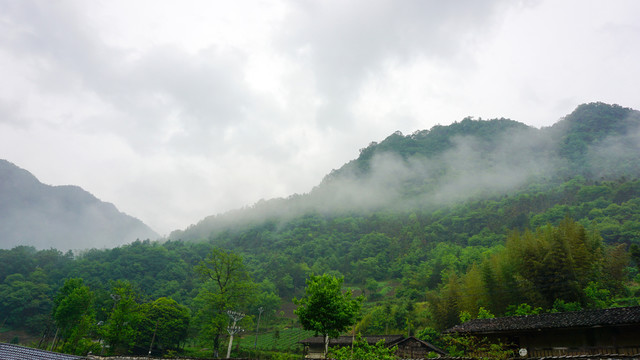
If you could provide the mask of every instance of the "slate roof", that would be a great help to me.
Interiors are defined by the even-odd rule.
[[[58,353],[42,350],[25,347],[12,344],[0,343],[0,359],[5,360],[75,360],[84,359],[84,357],[72,355]]]
[[[475,333],[489,333],[523,331],[543,329],[576,328],[580,328],[600,326],[609,326],[640,325],[640,306],[634,306],[632,307],[625,307],[605,309],[558,313],[549,313],[533,315],[493,318],[494,319],[474,319],[453,327],[445,331],[448,333],[456,332]]]
[[[392,343],[387,346],[391,346],[398,345],[398,347],[401,347],[403,343],[413,341],[415,341],[421,344],[425,347],[431,349],[431,351],[435,352],[441,355],[445,355],[446,353],[445,351],[428,342],[419,339],[414,337],[415,336],[410,336],[410,337],[402,339]]]
[[[382,339],[385,339],[385,343],[386,345],[394,343],[403,339],[405,337],[402,335],[380,335],[378,336],[367,336],[362,338],[367,339],[367,343],[372,345],[375,344]],[[329,345],[351,345],[352,340],[352,336],[348,335],[349,336],[340,336],[337,338],[329,338]],[[324,337],[320,336],[315,336],[313,337],[307,338],[298,342],[305,345],[318,344],[324,345]]]

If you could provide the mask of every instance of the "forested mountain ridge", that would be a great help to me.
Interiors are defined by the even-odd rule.
[[[184,230],[177,230],[170,235],[170,239],[193,240],[207,238],[220,232],[269,220],[274,221],[286,221],[308,213],[318,213],[334,216],[353,213],[365,214],[375,211],[407,211],[413,209],[436,209],[440,206],[473,199],[509,194],[526,188],[531,185],[542,186],[556,185],[575,176],[581,176],[588,180],[634,177],[640,174],[640,165],[636,160],[640,154],[640,111],[602,103],[591,103],[578,106],[576,110],[548,128],[536,129],[509,119],[477,120],[467,118],[447,126],[440,125],[408,135],[396,132],[379,143],[373,142],[360,151],[359,156],[326,176],[309,194],[293,195],[285,199],[262,200],[250,207],[208,217]]]
[[[482,143],[485,150],[495,147],[498,143],[499,138],[507,132],[515,130],[534,130],[521,123],[507,119],[497,119],[486,121],[476,121],[469,117],[447,126],[438,125],[428,130],[417,131],[410,135],[405,136],[398,131],[389,136],[379,143],[375,142],[370,143],[366,148],[361,149],[358,158],[349,162],[337,170],[332,171],[322,182],[326,182],[350,172],[362,176],[370,172],[372,160],[376,154],[389,153],[394,153],[404,160],[419,155],[430,158],[440,155],[456,146],[456,139],[462,137],[473,137]]]
[[[551,127],[554,138],[559,138],[560,145],[558,154],[571,162],[571,173],[577,173],[594,178],[602,177],[609,178],[616,176],[636,176],[640,174],[637,156],[640,151],[640,112],[629,108],[601,103],[592,103],[578,106],[576,110]]]
[[[373,142],[367,147],[361,150],[359,157],[329,174],[323,182],[329,182],[334,179],[355,174],[361,177],[371,173],[375,157],[391,153],[406,161],[420,157],[436,160],[443,156],[447,160],[455,160],[445,157],[453,148],[467,146],[496,162],[500,160],[506,161],[529,160],[520,150],[532,151],[534,156],[548,160],[554,160],[554,165],[569,165],[573,173],[567,173],[565,169],[553,169],[563,176],[580,174],[585,176],[602,174],[594,174],[592,167],[602,171],[604,166],[603,161],[614,161],[614,166],[607,167],[612,169],[622,161],[628,161],[637,150],[640,127],[640,112],[629,108],[601,103],[581,104],[571,113],[548,128],[536,129],[509,119],[496,119],[484,121],[467,118],[447,126],[438,125],[429,130],[418,131],[410,135],[404,136],[399,132],[394,133],[379,143]],[[500,158],[495,157],[499,151],[514,151],[516,156],[508,154]],[[630,171],[627,166],[617,172]],[[432,172],[430,176],[435,178],[439,175]],[[609,156],[606,160],[596,156]],[[493,165],[484,161],[484,165]]]
[[[0,248],[10,248],[17,245],[29,245],[44,249],[53,247],[61,250],[112,247],[131,242],[139,238],[145,239],[150,238],[156,239],[160,236],[139,220],[120,212],[113,204],[104,202],[77,186],[52,186],[43,184],[32,174],[5,160],[0,160]]]

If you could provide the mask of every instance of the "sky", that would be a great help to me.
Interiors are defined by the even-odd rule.
[[[35,175],[41,182],[51,185],[77,185],[142,221],[162,235],[192,225],[207,216],[251,205],[261,200],[310,192],[330,171],[357,157],[360,149],[399,130],[407,134],[471,117],[485,119],[505,117],[539,128],[551,125],[583,103],[599,101],[640,109],[640,1],[528,0],[443,1],[429,0],[258,0],[214,1],[116,0],[100,1],[0,0],[0,156]]]

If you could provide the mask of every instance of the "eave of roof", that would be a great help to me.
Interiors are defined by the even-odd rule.
[[[493,318],[494,319],[475,319],[453,327],[445,331],[447,333],[459,332],[470,333],[492,333],[526,331],[542,329],[579,328],[602,326],[613,326],[640,325],[640,306],[615,308],[559,313],[549,313],[533,315]]]

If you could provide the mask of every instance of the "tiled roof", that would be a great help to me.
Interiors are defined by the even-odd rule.
[[[369,336],[363,337],[370,344],[375,344],[379,341],[385,338],[385,344],[389,344],[395,342],[404,338],[404,335],[381,335],[377,336]],[[352,341],[353,336],[340,336],[337,338],[333,338],[329,339],[329,345],[350,345]],[[298,342],[306,345],[313,344],[324,344],[324,337],[320,336],[316,336],[301,340]]]
[[[75,360],[84,359],[84,357],[72,355],[58,353],[15,345],[12,344],[0,343],[0,359],[5,360]]]
[[[397,341],[391,344],[390,346],[397,345],[400,347],[404,342],[408,342],[413,341],[417,342],[421,344],[432,351],[442,355],[443,355],[447,353],[443,350],[430,343],[411,336],[412,337],[405,338]]]
[[[566,328],[578,328],[598,326],[629,325],[640,325],[640,306],[628,307],[558,313],[549,313],[533,315],[493,318],[494,319],[474,319],[446,330],[446,332],[489,333],[511,331],[523,331],[541,329]]]

